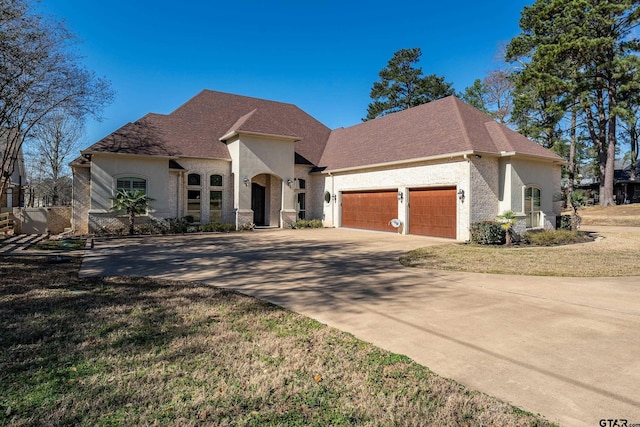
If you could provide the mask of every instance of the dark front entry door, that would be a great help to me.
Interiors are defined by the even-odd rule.
[[[252,196],[251,207],[254,213],[254,224],[262,226],[265,225],[265,187],[262,186],[256,183],[252,183]]]

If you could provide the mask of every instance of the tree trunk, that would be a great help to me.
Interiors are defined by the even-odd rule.
[[[132,210],[132,212],[130,212],[129,219],[130,222],[129,227],[129,234],[132,235],[134,234],[134,228],[135,214]]]
[[[578,225],[580,222],[580,218],[577,211],[579,207],[574,205],[573,196],[574,190],[575,168],[575,158],[577,138],[577,112],[574,107],[571,114],[570,142],[568,173],[568,182],[566,192],[567,205],[571,210],[572,213],[571,218],[571,230],[574,232],[578,231]]]

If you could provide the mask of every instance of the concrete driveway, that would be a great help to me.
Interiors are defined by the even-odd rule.
[[[638,277],[593,279],[508,276],[405,269],[397,261],[399,254],[416,247],[451,243],[447,240],[342,229],[319,230],[282,230],[245,233],[138,238],[98,241],[95,248],[86,252],[81,272],[85,276],[150,276],[181,280],[198,280],[212,285],[230,288],[273,302],[355,335],[386,349],[406,355],[440,374],[566,426],[598,426],[601,419],[627,419],[629,423],[640,423],[640,281]]]

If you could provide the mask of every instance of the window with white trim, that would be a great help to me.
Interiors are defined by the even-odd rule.
[[[187,216],[191,216],[195,222],[199,222],[201,219],[201,176],[198,174],[192,173],[187,175]]]
[[[212,223],[222,223],[222,209],[223,187],[223,177],[218,174],[214,174],[210,175],[209,182],[210,186],[209,197],[209,221]]]
[[[297,217],[300,221],[306,219],[306,192],[304,191],[306,188],[306,181],[303,179],[297,179],[298,183],[298,189],[296,199],[296,205]]]
[[[540,188],[532,186],[525,187],[524,200],[524,211],[526,218],[526,228],[536,228],[541,227],[541,192]]]
[[[122,178],[117,178],[116,183],[116,191],[121,190],[125,190],[129,191],[136,190],[142,191],[146,194],[147,191],[146,186],[146,179],[135,177],[120,177]]]

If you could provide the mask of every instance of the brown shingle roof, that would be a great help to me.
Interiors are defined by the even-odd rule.
[[[379,164],[440,156],[456,153],[472,152],[501,155],[504,151],[562,161],[560,157],[523,136],[496,122],[489,116],[452,96],[347,128],[336,129],[332,132],[319,165],[329,170],[356,168]]]
[[[83,152],[117,152],[122,153],[230,159],[226,144],[220,141],[221,137],[232,131],[239,131],[270,135],[288,136],[299,140],[295,146],[296,153],[314,164],[318,164],[331,130],[294,105],[208,90],[204,90],[168,115],[150,114],[134,123],[126,125],[85,150]],[[135,143],[137,137],[143,138],[139,144]]]
[[[103,152],[167,156],[230,159],[227,147],[220,139],[226,135],[245,132],[286,137],[295,139],[296,163],[309,163],[325,170],[347,169],[387,163],[408,161],[457,153],[482,153],[500,155],[515,153],[559,161],[563,160],[548,150],[493,120],[492,118],[452,96],[350,127],[331,130],[294,105],[208,90],[204,90],[168,115],[149,114],[137,121],[124,126],[87,149],[82,153]]]

